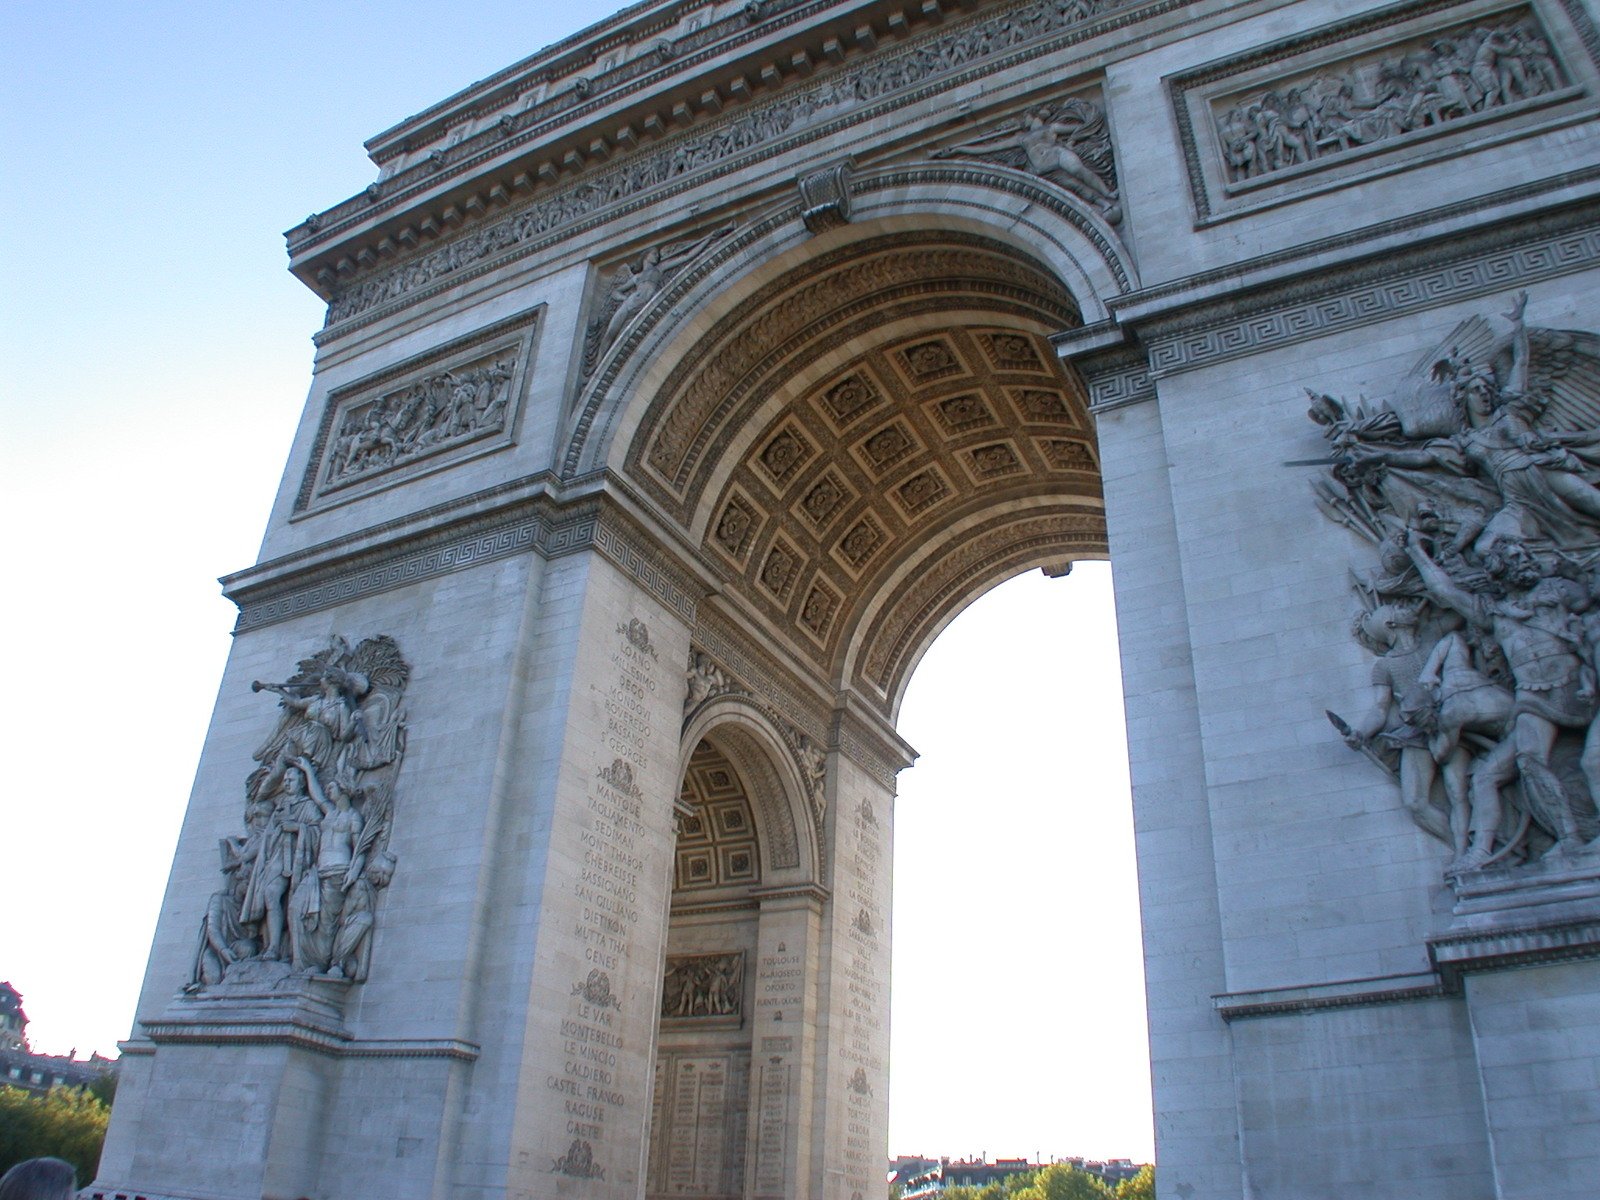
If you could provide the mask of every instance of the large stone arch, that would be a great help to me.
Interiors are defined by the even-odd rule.
[[[1093,0],[648,2],[468,89],[369,143],[383,173],[367,189],[289,231],[291,269],[330,302],[309,397],[257,563],[225,580],[241,614],[152,951],[95,1196],[541,1196],[641,1200],[671,933],[725,924],[715,905],[759,907],[746,1047],[753,1157],[746,1196],[846,1200],[879,1193],[886,1144],[889,909],[896,775],[915,755],[894,731],[906,679],[951,615],[1008,574],[1114,553],[1164,1197],[1294,1200],[1301,1195],[1591,1197],[1595,1052],[1572,1037],[1599,1009],[1600,870],[1592,849],[1550,858],[1484,819],[1460,861],[1415,786],[1416,731],[1371,725],[1351,755],[1327,717],[1370,710],[1375,648],[1351,641],[1349,582],[1414,603],[1427,530],[1522,507],[1523,480],[1574,469],[1555,457],[1475,473],[1472,491],[1421,439],[1456,433],[1418,417],[1421,380],[1502,392],[1565,413],[1552,441],[1591,467],[1599,388],[1592,370],[1600,212],[1600,40],[1584,3]],[[292,889],[266,850],[297,805],[259,680],[297,694],[329,654],[347,702],[400,722],[382,764],[348,721],[332,768],[366,761],[359,789],[395,853],[368,856],[339,955],[279,953],[278,921],[334,920],[304,854]],[[682,906],[673,930],[674,815],[687,754],[710,744],[773,804],[765,828],[794,848]],[[1508,60],[1497,93],[1443,95],[1471,39]],[[1425,503],[1391,499],[1323,433],[1407,472]],[[1589,835],[1594,795],[1577,788],[1539,819],[1564,843]],[[1374,77],[1413,95],[1352,107]],[[1508,605],[1502,658],[1529,649]],[[1408,654],[1399,634],[1382,667],[1393,686]],[[668,1194],[723,1194],[691,1171]],[[1293,114],[1325,103],[1322,139]],[[1098,197],[1091,207],[1046,176],[1069,177]],[[1580,552],[1591,566],[1600,537],[1586,517]],[[245,807],[250,779],[282,790]]]
[[[799,199],[763,211],[716,242],[666,286],[648,308],[623,329],[581,391],[568,423],[563,472],[579,476],[616,460],[635,430],[641,403],[658,391],[707,326],[737,309],[766,284],[829,251],[888,232],[941,230],[990,238],[1036,260],[1072,298],[1087,326],[1108,320],[1110,299],[1136,289],[1139,273],[1119,233],[1100,212],[1064,188],[1032,174],[991,164],[921,162],[841,175],[850,219],[816,236],[805,222],[805,206]]]
[[[607,386],[623,387],[634,399],[610,424],[615,441],[606,462],[645,494],[784,643],[793,645],[830,686],[847,687],[891,719],[912,668],[937,632],[973,597],[1020,570],[1107,555],[1097,449],[1082,381],[1053,354],[1050,336],[1100,318],[1111,294],[1133,282],[1110,225],[1072,196],[1013,170],[935,166],[874,174],[870,186],[851,191],[858,219],[802,241],[787,233],[739,248],[736,235],[706,255],[724,268],[705,267],[699,288],[723,290],[694,300],[702,315],[674,333],[673,284],[655,308],[641,317],[600,371],[589,400],[598,403]],[[794,473],[774,478],[771,457],[789,437]],[[924,373],[905,356],[913,349],[950,360]],[[868,396],[855,411],[841,411],[839,398],[855,386]],[[874,444],[902,437],[905,451],[878,459]]]

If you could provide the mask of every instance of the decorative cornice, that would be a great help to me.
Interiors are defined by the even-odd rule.
[[[535,87],[559,82],[617,48],[637,48],[656,38],[654,44],[600,74],[587,76],[587,88],[573,87],[572,91],[523,109],[537,116],[570,109],[578,92],[593,97],[667,62],[678,62],[719,42],[718,51],[748,39],[726,34],[752,33],[758,25],[777,26],[804,14],[798,10],[817,7],[797,0],[771,0],[758,17],[739,11],[667,41],[661,36],[691,15],[716,6],[716,0],[680,0],[676,3],[636,4],[575,33],[368,139],[366,145],[376,163],[428,146],[466,119],[480,119],[514,104]]]
[[[1212,998],[1215,1011],[1227,1022],[1250,1018],[1296,1015],[1336,1009],[1363,1007],[1437,999],[1447,995],[1446,989],[1438,977],[1430,973],[1379,977],[1269,989],[1216,994]]]
[[[392,1039],[366,1040],[290,1020],[245,1024],[219,1020],[214,1022],[154,1021],[141,1023],[149,1039],[156,1047],[171,1044],[225,1045],[285,1045],[335,1057],[440,1058],[471,1062],[479,1057],[481,1049],[477,1044],[460,1039]]]
[[[673,76],[825,10],[833,0],[767,0],[761,20],[731,15],[673,40],[668,58],[654,49],[624,61],[600,75],[583,78],[518,113],[508,113],[495,124],[451,146],[438,148],[424,161],[390,175],[360,193],[312,217],[286,234],[292,253],[322,244],[377,212],[389,209],[442,181],[460,177],[516,146],[530,146],[566,128],[572,131],[618,101]],[[450,125],[481,119],[537,86],[562,82],[562,77],[599,58],[619,42],[618,34],[603,32],[619,22],[615,16],[497,74],[471,90],[501,88],[501,98],[483,98],[453,109],[454,97],[370,139],[367,145],[380,165],[400,154],[419,150],[445,136]],[[647,26],[634,32],[648,38],[654,30]],[[681,7],[672,13],[674,22],[688,11]],[[419,133],[418,125],[434,126]]]
[[[516,497],[481,512],[480,507],[492,502],[496,489],[415,517],[403,527],[365,531],[360,545],[326,544],[223,579],[226,593],[241,608],[234,632],[241,633],[502,559],[535,552],[547,560],[592,549],[605,555],[686,621],[693,621],[699,589],[691,574],[646,549],[653,541],[609,496],[593,494],[562,502],[546,491]]]
[[[898,772],[911,766],[919,755],[885,720],[882,714],[854,690],[847,690],[840,695],[840,706],[834,712],[832,737],[842,753],[859,766],[891,795],[896,794]]]
[[[1600,958],[1600,920],[1591,919],[1565,924],[1499,931],[1454,933],[1428,939],[1429,956],[1444,983],[1451,991],[1460,990],[1463,975],[1474,972],[1540,965],[1573,960]]]
[[[764,158],[774,157],[932,96],[1094,36],[1184,7],[1193,0],[1160,0],[1146,5],[1133,0],[1084,0],[1082,15],[1066,6],[1031,0],[1000,15],[970,22],[914,42],[852,70],[830,73],[820,83],[786,92],[764,106],[752,105],[645,150],[619,155],[607,170],[585,177],[429,249],[342,287],[330,304],[326,335],[342,332],[639,209]],[[725,134],[735,122],[771,127],[773,135],[741,143]],[[849,103],[852,107],[831,120],[809,123],[810,115]],[[660,170],[645,171],[641,163],[647,153],[660,159]],[[716,156],[704,163],[693,161],[696,154]],[[809,119],[788,134],[802,113]]]
[[[809,882],[766,886],[750,888],[748,895],[762,902],[788,900],[799,900],[809,906],[819,910],[831,900],[831,890],[820,884]]]

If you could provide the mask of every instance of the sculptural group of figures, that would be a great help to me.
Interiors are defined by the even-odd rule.
[[[744,957],[742,953],[715,955],[699,955],[668,960],[662,999],[662,1016],[671,1018],[736,1015],[741,1011],[744,968]]]
[[[1422,359],[1387,401],[1370,407],[1311,392],[1311,414],[1333,446],[1332,470],[1315,484],[1321,510],[1374,544],[1378,564],[1354,575],[1363,604],[1352,633],[1374,655],[1372,707],[1352,722],[1328,713],[1347,741],[1397,776],[1405,805],[1420,826],[1452,847],[1451,874],[1530,860],[1550,852],[1573,856],[1595,848],[1600,774],[1600,335],[1527,327],[1522,295],[1498,327],[1479,316],[1460,324],[1439,348]]]
[[[190,992],[220,983],[237,964],[254,961],[282,965],[277,971],[362,981],[367,977],[377,895],[390,881],[396,862],[388,850],[393,784],[404,751],[405,731],[402,696],[410,671],[390,637],[368,638],[352,650],[341,638],[320,653],[302,661],[288,682],[251,685],[281,697],[278,726],[254,756],[258,765],[245,782],[245,833],[220,839],[224,887],[212,896],[202,926]]]
[[[325,478],[329,483],[340,482],[392,466],[446,444],[504,426],[510,399],[515,356],[508,354],[487,365],[433,374],[346,413],[336,438]]]
[[[1564,84],[1551,46],[1531,17],[1458,31],[1412,51],[1342,75],[1320,76],[1297,86],[1272,91],[1231,108],[1216,119],[1229,179],[1246,180],[1342,151],[1559,90]]]
[[[1117,179],[1107,123],[1102,106],[1084,97],[1070,96],[1065,99],[1027,110],[1017,119],[976,140],[933,150],[932,158],[971,157],[997,162],[1054,181],[1097,209],[1110,224],[1119,224],[1121,217]]]

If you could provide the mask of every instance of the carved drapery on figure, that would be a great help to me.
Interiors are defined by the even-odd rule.
[[[1082,96],[1072,96],[1024,111],[1020,117],[972,141],[937,149],[930,156],[937,159],[956,157],[979,158],[1023,170],[1055,182],[1096,208],[1112,225],[1120,222],[1121,212],[1114,158],[1104,111],[1097,102]]]
[[[744,953],[740,952],[678,956],[667,958],[661,1013],[664,1018],[679,1019],[738,1016],[743,1011]]]
[[[1492,22],[1462,25],[1343,68],[1280,82],[1268,90],[1240,98],[1214,116],[1228,180],[1244,181],[1557,92],[1567,83],[1551,43],[1528,10]]]
[[[1451,875],[1543,857],[1592,854],[1600,827],[1600,726],[1596,725],[1597,663],[1600,659],[1600,334],[1527,327],[1524,294],[1498,323],[1471,317],[1422,358],[1385,402],[1355,404],[1313,392],[1310,413],[1332,445],[1331,471],[1313,485],[1321,511],[1372,544],[1375,560],[1353,571],[1362,606],[1351,632],[1374,656],[1371,707],[1353,721],[1328,713],[1346,742],[1398,778],[1405,806],[1420,826],[1452,847]]]
[[[270,691],[280,696],[277,726],[254,755],[257,765],[245,782],[245,834],[221,838],[223,886],[208,903],[189,991],[198,991],[244,973],[256,979],[297,975],[361,981],[367,977],[378,893],[389,884],[396,862],[389,850],[394,785],[405,749],[406,731],[403,697],[410,670],[391,637],[376,635],[351,648],[342,638],[301,662],[285,683],[252,683],[252,692]]]
[[[605,280],[603,297],[586,329],[582,368],[585,379],[592,374],[601,356],[635,317],[639,316],[666,287],[671,280],[712,244],[730,234],[735,226],[726,225],[697,238],[680,240],[651,248],[634,259],[623,263]]]

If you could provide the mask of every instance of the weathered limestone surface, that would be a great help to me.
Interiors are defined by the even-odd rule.
[[[1016,572],[1109,556],[1115,564],[1140,869],[1161,1195],[1193,1200],[1308,1196],[1586,1198],[1595,1192],[1600,833],[1592,752],[1600,615],[1600,33],[1585,1],[1103,0],[924,4],[759,2],[640,5],[376,137],[374,186],[289,232],[290,268],[330,304],[314,383],[256,564],[224,581],[241,614],[150,959],[96,1197],[735,1197],[860,1200],[883,1186],[894,777],[915,755],[892,731],[904,684],[931,640],[969,599]],[[342,655],[392,644],[403,686]]]

